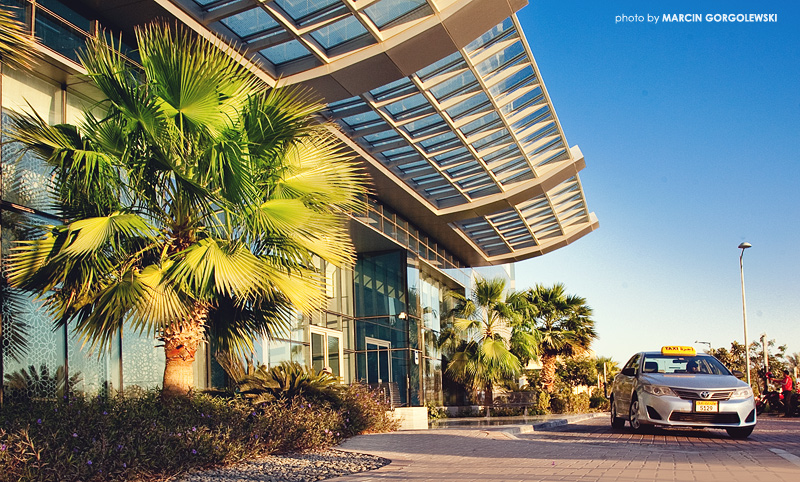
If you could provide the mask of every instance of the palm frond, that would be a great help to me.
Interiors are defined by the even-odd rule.
[[[137,28],[136,34],[143,66],[151,89],[157,94],[162,112],[169,118],[174,118],[185,134],[193,130],[206,131],[213,135],[217,135],[230,125],[231,119],[236,119],[244,108],[249,97],[259,90],[265,90],[266,86],[248,71],[245,66],[235,60],[232,49],[221,41],[211,42],[201,38],[183,26],[172,27],[168,24],[154,23]]]
[[[25,24],[18,20],[13,6],[3,6],[0,10],[0,60],[13,66],[29,69],[33,61],[38,55],[34,45],[33,37],[30,31]]]
[[[270,340],[280,336],[287,336],[294,313],[288,301],[275,292],[269,300],[262,298],[252,300],[237,300],[226,297],[218,298],[213,309],[209,315],[209,327],[207,334],[218,349],[241,355],[245,355],[253,351],[253,340],[264,336]]]
[[[59,232],[55,226],[43,226],[48,231],[41,239],[17,241],[7,260],[7,276],[11,286],[25,290],[36,290],[40,288],[44,291],[50,290],[51,286],[44,285],[40,287],[38,283],[31,282],[44,266],[49,259],[58,253],[66,238],[63,231]]]
[[[484,339],[480,346],[480,353],[486,367],[491,371],[496,371],[498,380],[507,377],[512,377],[518,375],[520,370],[520,363],[518,358],[511,353],[506,344],[505,340],[499,338]]]
[[[146,292],[146,288],[132,273],[118,279],[97,291],[92,304],[93,308],[87,316],[76,316],[74,331],[78,333],[84,347],[88,345],[90,353],[99,347],[98,354],[111,348],[111,344],[124,325],[132,309],[141,302]]]
[[[165,273],[173,263],[167,259],[162,266],[150,265],[138,272],[129,273],[133,282],[138,283],[142,288],[138,299],[131,305],[130,322],[132,328],[136,331],[150,335],[154,335],[160,330],[176,320],[184,319],[189,313],[189,303],[186,296],[182,296],[166,278]]]
[[[68,226],[69,241],[62,250],[61,255],[80,257],[91,255],[102,249],[109,249],[116,250],[128,248],[126,241],[133,239],[145,239],[151,241],[156,241],[155,230],[146,220],[136,214],[114,213],[105,217],[89,218],[76,221]]]
[[[251,253],[247,246],[241,243],[235,243],[209,238],[205,238],[191,245],[176,255],[173,264],[167,273],[167,280],[180,286],[187,291],[202,299],[212,299],[216,295],[246,298],[256,291],[269,289],[269,267],[263,260]]]
[[[367,190],[365,173],[358,163],[353,161],[353,155],[346,151],[340,141],[324,130],[316,128],[316,136],[302,139],[298,142],[291,144],[285,153],[284,161],[287,167],[286,173],[274,187],[271,194],[273,198],[289,198],[302,199],[310,205],[332,207],[346,211],[360,211],[364,209],[363,200]]]

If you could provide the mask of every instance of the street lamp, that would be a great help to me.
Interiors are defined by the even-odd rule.
[[[696,341],[693,343],[698,344],[704,344],[708,346],[708,349],[710,352],[712,347],[711,342],[703,341]]]
[[[747,380],[748,385],[750,385],[751,381],[749,366],[749,351],[747,333],[746,303],[745,298],[745,287],[743,271],[743,255],[745,249],[752,247],[751,243],[743,242],[737,247],[741,250],[740,259],[740,271],[742,295],[743,318],[744,334],[744,344],[745,364]]]

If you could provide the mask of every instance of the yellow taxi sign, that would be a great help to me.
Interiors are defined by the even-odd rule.
[[[661,351],[662,355],[675,356],[696,356],[696,351],[694,347],[686,346],[662,346]]]

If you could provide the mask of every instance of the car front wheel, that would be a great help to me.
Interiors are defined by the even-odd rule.
[[[644,426],[641,422],[639,414],[640,404],[638,398],[634,397],[631,402],[629,413],[629,422],[631,429],[635,432],[641,432],[644,430]]]

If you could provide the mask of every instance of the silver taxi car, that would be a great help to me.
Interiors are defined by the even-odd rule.
[[[622,428],[627,420],[634,431],[639,431],[654,425],[722,428],[733,438],[747,438],[752,432],[756,424],[755,400],[750,386],[736,377],[744,375],[737,371],[731,372],[716,358],[707,354],[698,354],[693,347],[674,347],[665,347],[659,352],[641,352],[634,355],[614,379],[610,397],[612,428]]]

